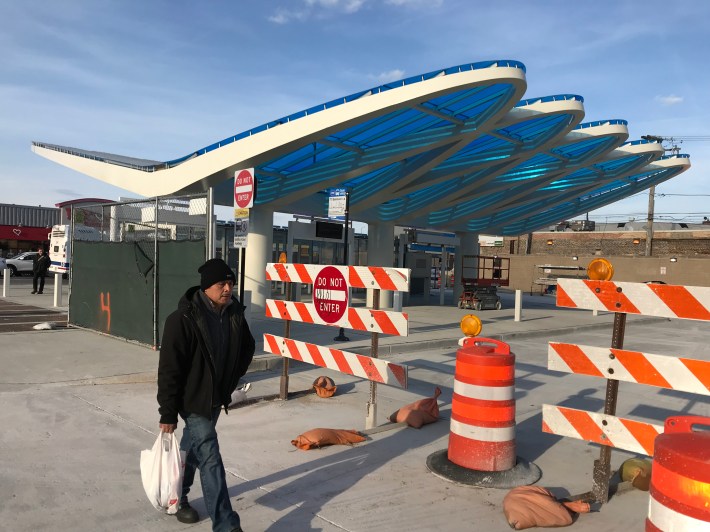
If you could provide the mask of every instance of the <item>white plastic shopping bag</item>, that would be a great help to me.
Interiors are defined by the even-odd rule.
[[[142,483],[148,499],[156,509],[164,511],[169,514],[176,514],[181,494],[185,463],[186,452],[180,451],[178,441],[174,433],[161,432],[152,448],[141,451],[140,464]]]
[[[237,388],[231,395],[231,400],[229,405],[230,407],[236,405],[237,403],[245,401],[247,398],[247,393],[251,387],[251,383],[245,383]]]

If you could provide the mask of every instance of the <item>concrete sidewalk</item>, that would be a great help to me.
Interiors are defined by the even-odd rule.
[[[305,364],[291,364],[290,390],[306,390],[318,375],[330,375],[339,387],[337,395],[325,400],[312,394],[287,401],[264,401],[233,410],[219,421],[220,440],[234,507],[240,513],[245,531],[488,530],[508,530],[500,503],[508,490],[478,489],[447,482],[431,474],[425,466],[428,455],[447,447],[458,325],[465,312],[452,306],[421,305],[404,308],[410,317],[410,336],[380,338],[380,357],[409,366],[409,390],[377,386],[378,424],[390,429],[370,435],[368,441],[353,447],[336,446],[313,451],[297,451],[289,441],[313,427],[364,429],[369,382]],[[210,530],[208,518],[190,527],[152,509],[143,492],[138,465],[140,450],[151,447],[157,434],[156,372],[158,353],[141,346],[87,331],[71,329],[0,334],[2,452],[0,456],[0,522],[5,530],[97,531],[102,530]],[[540,483],[561,496],[590,490],[592,466],[599,447],[542,433],[540,419],[541,404],[548,403],[598,410],[604,396],[603,381],[549,372],[546,368],[547,340],[581,335],[594,345],[609,345],[613,314],[557,309],[551,296],[525,296],[522,322],[513,321],[513,294],[503,294],[504,310],[477,312],[484,322],[482,336],[500,338],[510,343],[517,356],[516,377],[518,455],[535,462],[544,472]],[[581,517],[573,526],[579,531],[641,530],[647,509],[648,493],[633,491],[616,497],[598,513]],[[436,385],[442,388],[440,422],[419,429],[386,427],[388,415],[403,405],[432,394]],[[371,335],[346,330],[352,341],[345,344],[332,341],[338,329],[293,323],[292,338],[367,354]],[[247,380],[253,383],[250,397],[279,393],[280,358],[262,353],[260,349]],[[707,402],[690,402],[677,394],[657,394],[651,404],[668,411],[707,412]],[[653,333],[667,337],[667,319],[649,326],[644,318],[629,317],[627,331],[637,328],[649,342]],[[250,320],[256,338],[264,332],[283,334],[283,322],[264,318]],[[204,518],[200,487],[197,481],[191,499]],[[43,298],[20,294],[10,300],[42,304]],[[639,400],[635,397],[618,413],[633,412]],[[615,467],[629,454],[614,451]],[[693,338],[689,332],[684,341],[693,346]]]

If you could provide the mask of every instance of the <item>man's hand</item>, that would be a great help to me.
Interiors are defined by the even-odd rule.
[[[161,432],[168,433],[173,433],[177,427],[177,424],[166,424],[160,423],[159,425]]]

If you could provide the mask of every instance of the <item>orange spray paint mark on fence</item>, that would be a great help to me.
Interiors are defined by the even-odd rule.
[[[106,313],[106,332],[110,332],[111,319],[110,296],[110,292],[106,292],[105,295],[106,297],[104,299],[104,292],[100,292],[100,310]]]

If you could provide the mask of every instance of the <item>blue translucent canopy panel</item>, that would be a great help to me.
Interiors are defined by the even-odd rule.
[[[514,221],[521,218],[529,218],[540,212],[548,212],[555,209],[573,199],[578,201],[581,196],[589,194],[591,190],[602,190],[609,186],[615,187],[607,184],[625,175],[618,170],[623,167],[627,176],[631,173],[637,172],[646,167],[648,161],[658,157],[658,152],[648,152],[620,158],[625,161],[623,165],[612,164],[592,165],[593,170],[586,168],[574,173],[590,170],[595,178],[589,181],[577,181],[574,187],[570,186],[562,193],[558,190],[552,192],[545,187],[532,191],[519,200],[497,209],[494,217],[496,226]],[[491,225],[492,219],[488,216],[481,217],[478,213],[475,218],[469,219],[467,226],[471,231],[485,223]],[[632,158],[633,164],[626,161]]]
[[[681,173],[687,167],[682,165],[662,167],[651,164],[646,170],[612,181],[592,190],[570,202],[563,204],[501,227],[497,227],[499,234],[513,235],[540,229],[561,219],[577,216],[604,206],[663,182]],[[679,159],[688,158],[687,154],[660,158],[663,160],[672,158]]]
[[[363,121],[328,135],[323,141],[310,144],[259,165],[255,171],[258,181],[263,176],[281,174],[284,178],[279,187],[260,191],[256,203],[267,203],[286,196],[304,187],[322,182],[330,186],[327,182],[347,173],[350,178],[337,186],[365,187],[355,195],[362,198],[379,191],[398,179],[397,172],[383,173],[382,168],[418,155],[429,149],[435,149],[448,141],[453,143],[460,134],[475,130],[493,114],[510,105],[514,87],[507,83],[494,83],[448,94],[419,103],[416,107],[400,109]],[[379,186],[372,186],[375,177]]]

